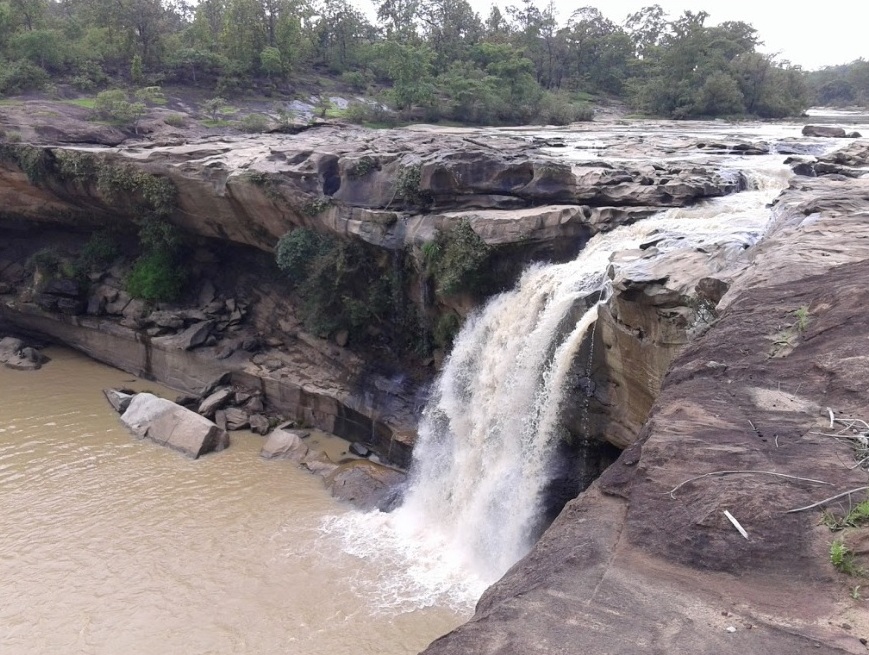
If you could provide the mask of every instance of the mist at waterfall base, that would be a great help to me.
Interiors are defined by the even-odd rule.
[[[664,211],[651,218],[594,236],[575,260],[564,264],[537,264],[525,271],[514,289],[493,298],[465,322],[424,409],[404,504],[391,513],[353,512],[323,521],[323,536],[339,539],[344,551],[392,572],[376,584],[350,585],[374,606],[390,613],[438,604],[462,611],[471,609],[483,591],[529,551],[541,528],[541,495],[550,477],[551,457],[561,435],[560,418],[574,359],[595,322],[599,306],[610,294],[607,272],[613,253],[633,250],[653,238],[658,253],[718,246],[727,262],[760,239],[770,219],[769,202],[785,187],[790,173],[776,157],[758,157],[744,173],[750,190],[689,208]]]

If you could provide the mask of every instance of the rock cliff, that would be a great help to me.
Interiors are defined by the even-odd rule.
[[[868,614],[859,591],[861,580],[835,571],[830,561],[831,544],[836,537],[821,521],[821,509],[786,513],[847,490],[867,487],[867,471],[855,459],[852,442],[821,435],[831,431],[830,416],[868,420],[869,402],[864,381],[868,373],[865,275],[869,272],[869,228],[864,218],[869,197],[869,179],[798,178],[778,202],[778,218],[765,242],[745,254],[745,268],[717,304],[720,317],[705,334],[680,350],[638,440],[586,491],[569,504],[531,552],[481,598],[473,620],[427,648],[426,655],[481,653],[626,653],[641,650],[666,653],[864,653],[869,632]],[[864,527],[840,536],[855,553],[864,555],[868,529]],[[866,492],[826,504],[832,516],[843,516]],[[728,510],[748,533],[745,539],[723,513]]]
[[[713,157],[672,157],[653,164],[631,161],[565,162],[546,154],[529,138],[508,132],[371,131],[322,125],[296,135],[272,135],[165,145],[148,142],[114,147],[40,143],[0,145],[0,228],[5,246],[0,253],[0,320],[59,340],[120,368],[193,392],[220,373],[231,370],[246,386],[259,385],[273,408],[303,422],[367,444],[396,463],[407,464],[421,395],[442,355],[449,338],[437,336],[443,325],[452,331],[483,295],[508,287],[528,261],[572,258],[594,234],[637,221],[664,207],[679,207],[742,190],[746,182],[738,173],[722,172]],[[353,331],[313,331],[299,321],[299,299],[274,265],[271,254],[280,236],[302,227],[365,246],[370,265],[367,284],[390,279],[393,311]],[[153,306],[131,298],[125,290],[123,261],[91,275],[84,283],[34,269],[34,257],[47,248],[61,251],[60,271],[72,267],[93,231],[111,230],[125,241],[130,261],[136,253],[136,230],[153,214],[180,228],[188,240],[189,288],[181,305]],[[442,293],[426,273],[425,247],[458,224],[467,224],[488,250],[485,289]],[[621,448],[631,437],[603,435]],[[430,348],[431,333],[435,335],[435,356],[416,354]],[[639,428],[641,409],[628,430]],[[396,308],[416,305],[410,315]]]

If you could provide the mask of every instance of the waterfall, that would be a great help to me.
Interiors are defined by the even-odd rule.
[[[590,295],[607,290],[609,284],[595,258],[587,257],[568,264],[532,268],[525,272],[516,290],[498,296],[469,321],[457,339],[421,421],[409,489],[401,513],[426,516],[428,521],[443,527],[450,547],[461,545],[467,566],[487,577],[498,577],[527,551],[537,527],[540,495],[547,480],[548,458],[559,436],[558,419],[570,367],[587,331],[596,318],[598,302],[586,309],[574,326],[569,321],[577,304]]]
[[[530,549],[539,531],[541,493],[549,480],[548,465],[561,433],[559,417],[565,398],[569,370],[611,289],[607,269],[615,252],[634,250],[654,237],[656,253],[720,245],[727,260],[761,238],[770,216],[766,205],[787,183],[790,173],[778,160],[755,158],[755,171],[744,171],[750,190],[685,209],[666,210],[646,220],[594,236],[574,262],[535,265],[526,270],[513,290],[500,294],[467,319],[435,385],[421,420],[409,484],[403,505],[390,514],[352,512],[326,521],[324,532],[341,537],[345,551],[363,558],[384,560],[396,572],[371,594],[373,604],[393,610],[437,603],[466,607]]]

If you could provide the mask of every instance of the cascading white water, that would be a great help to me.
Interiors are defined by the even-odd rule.
[[[465,322],[422,416],[409,486],[403,505],[391,514],[351,514],[327,521],[323,530],[343,538],[346,550],[361,557],[391,560],[397,574],[379,588],[373,602],[399,610],[439,602],[461,605],[473,603],[484,590],[530,549],[539,522],[541,493],[547,483],[550,458],[559,437],[559,419],[569,370],[588,330],[596,320],[598,304],[607,298],[610,284],[605,272],[615,252],[635,249],[653,236],[658,253],[721,244],[725,252],[736,253],[760,239],[771,215],[765,206],[786,184],[791,172],[775,158],[757,157],[745,173],[751,190],[688,208],[665,211],[649,219],[593,237],[576,260],[562,264],[532,266],[524,272],[515,289],[495,297]],[[591,295],[600,294],[602,299],[585,308]]]

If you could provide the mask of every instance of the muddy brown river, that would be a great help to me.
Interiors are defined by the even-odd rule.
[[[21,372],[0,368],[0,653],[5,655],[88,654],[112,655],[207,654],[403,655],[416,652],[466,619],[470,612],[445,607],[391,603],[397,574],[385,562],[348,555],[338,535],[323,529],[324,522],[352,511],[331,498],[318,479],[285,462],[267,462],[257,456],[263,437],[235,432],[230,450],[194,461],[128,434],[101,395],[102,387],[123,386],[160,393],[160,386],[139,380],[63,349],[45,351],[54,359],[39,372]]]

